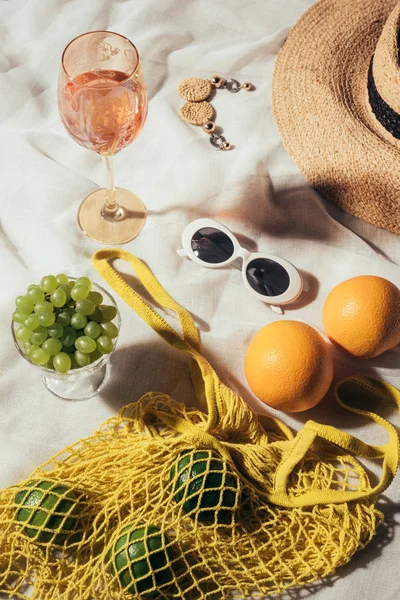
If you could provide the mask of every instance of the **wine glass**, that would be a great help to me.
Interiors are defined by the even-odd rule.
[[[123,244],[135,238],[143,227],[146,216],[146,209],[140,198],[130,191],[114,187],[113,155],[135,140],[143,126],[147,115],[147,90],[141,70],[137,50],[130,40],[119,34],[107,31],[93,31],[78,36],[69,43],[63,52],[58,85],[58,103],[61,119],[71,137],[82,146],[101,154],[106,170],[106,187],[92,192],[81,203],[78,214],[78,224],[86,235],[102,244]]]

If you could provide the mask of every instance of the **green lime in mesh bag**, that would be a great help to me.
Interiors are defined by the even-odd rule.
[[[170,565],[173,555],[170,540],[157,526],[149,524],[144,526],[136,527],[129,525],[124,527],[119,534],[117,540],[112,549],[109,556],[111,560],[111,571],[114,576],[116,575],[123,589],[133,594],[138,594],[149,597],[157,597],[159,588],[168,586],[174,581],[174,575]]]
[[[37,542],[61,545],[67,540],[71,541],[71,535],[77,528],[79,521],[79,517],[83,508],[83,503],[74,490],[65,484],[52,481],[38,480],[29,482],[15,495],[16,515],[16,522],[24,524],[23,531],[27,536]]]
[[[181,453],[177,460],[173,465],[170,472],[170,479],[173,484],[174,497],[177,503],[183,502],[183,510],[189,516],[205,524],[211,524],[215,523],[228,524],[232,522],[237,505],[239,493],[238,479],[225,460],[212,450],[191,451],[187,450]]]

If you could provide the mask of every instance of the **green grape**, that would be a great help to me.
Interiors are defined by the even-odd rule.
[[[31,301],[35,304],[44,300],[44,296],[45,296],[43,291],[39,286],[35,285],[30,285],[28,288],[26,295]]]
[[[51,356],[53,356],[61,352],[62,346],[63,345],[60,339],[53,338],[49,338],[44,341],[42,345],[42,349],[48,354]]]
[[[74,313],[75,315],[75,308],[71,306],[68,306],[63,309],[63,312],[67,313],[70,317],[71,318]]]
[[[42,366],[46,368],[54,371],[53,361],[53,357],[51,355],[49,359],[49,360]]]
[[[29,342],[31,341],[27,341],[27,342],[22,343],[22,349],[24,353],[24,354],[28,355],[31,350],[32,346],[33,345]]]
[[[35,331],[31,332],[30,340],[32,344],[39,346],[47,339],[48,335],[48,330],[47,328],[43,326],[39,326]]]
[[[39,317],[34,313],[32,313],[32,314],[28,316],[26,320],[24,322],[25,327],[26,327],[31,330],[33,330],[37,328],[41,324],[39,320]]]
[[[74,354],[75,361],[76,363],[79,367],[83,367],[88,366],[91,362],[91,355],[87,353],[83,353],[77,350],[76,350]]]
[[[63,346],[68,347],[73,347],[77,336],[75,329],[71,327],[67,327],[64,329],[64,333],[60,338],[63,344]]]
[[[42,366],[43,365],[49,361],[50,357],[42,348],[38,348],[31,353],[30,358],[30,359],[34,364]]]
[[[96,348],[96,342],[91,337],[85,336],[81,336],[76,339],[75,344],[75,348],[79,351],[85,354],[89,354],[95,350]]]
[[[26,356],[30,357],[33,352],[39,348],[39,346],[38,345],[34,345],[29,342],[26,342],[24,345],[24,352]]]
[[[68,277],[64,274],[58,274],[56,277],[57,283],[60,284],[68,284]]]
[[[105,322],[100,324],[100,326],[105,335],[113,339],[114,338],[118,336],[118,329],[116,325],[114,323],[110,322]]]
[[[65,291],[61,289],[57,288],[57,289],[53,291],[50,297],[50,301],[52,305],[58,308],[62,307],[67,301],[67,297]]]
[[[71,362],[71,370],[80,368],[78,364],[77,364],[73,354],[71,356],[70,354]]]
[[[79,313],[86,316],[90,315],[94,312],[96,307],[95,307],[94,303],[89,300],[85,299],[76,302],[76,304],[75,311]]]
[[[45,292],[47,293],[51,293],[58,287],[58,283],[56,277],[52,275],[47,275],[49,276],[44,276],[41,280],[40,284],[40,288]]]
[[[89,278],[87,277],[81,277],[76,280],[75,285],[82,285],[86,286],[90,292],[92,288],[92,284]]]
[[[95,305],[95,306],[99,306],[101,305],[103,301],[103,297],[100,293],[95,291],[91,291],[88,296],[88,299],[92,301]]]
[[[19,311],[29,314],[33,311],[34,304],[30,298],[26,296],[18,296],[15,301],[16,306]]]
[[[72,288],[71,293],[71,295],[72,299],[76,301],[83,300],[88,297],[90,291],[88,287],[84,285],[76,285]]]
[[[61,337],[64,333],[64,329],[60,323],[54,322],[48,329],[48,335],[52,338],[61,338]]]
[[[83,314],[77,313],[75,313],[71,318],[71,326],[75,329],[82,329],[86,326],[87,322],[87,318]]]
[[[55,321],[55,317],[54,313],[40,313],[38,316],[39,324],[45,327],[48,327],[52,325]]]
[[[102,310],[103,314],[103,321],[110,321],[112,320],[116,317],[117,313],[117,308],[111,305],[101,305],[100,308]]]
[[[57,317],[56,321],[62,325],[63,327],[67,327],[70,323],[70,316],[66,311],[62,311]]]
[[[56,289],[60,290],[64,291],[64,292],[66,295],[66,299],[65,304],[70,300],[71,296],[71,288],[66,284],[62,284]]]
[[[98,351],[97,346],[95,351],[94,349],[94,352],[90,353],[91,363],[92,364],[99,359],[103,357],[103,355],[102,353]]]
[[[75,350],[75,349],[74,345],[70,346],[65,346],[63,343],[62,348],[62,352],[64,352],[70,355],[72,355]]]
[[[70,290],[75,286],[75,281],[73,280],[70,281],[69,280],[67,285],[69,286]]]
[[[97,348],[101,353],[106,354],[111,352],[113,348],[113,343],[111,339],[108,335],[101,335],[97,340]]]
[[[97,322],[93,321],[89,321],[85,327],[84,330],[84,334],[89,337],[95,339],[101,335],[102,331],[101,327]]]
[[[46,301],[42,301],[35,304],[34,309],[35,313],[39,314],[42,313],[52,313],[53,311],[53,305],[50,303]]]
[[[69,355],[63,352],[60,352],[54,356],[53,359],[53,365],[55,370],[60,373],[65,373],[69,371],[71,367],[71,359]]]
[[[29,329],[24,325],[20,325],[16,331],[15,334],[15,338],[20,342],[26,342],[30,340],[32,331]]]
[[[96,307],[94,311],[89,317],[90,320],[98,323],[102,322],[104,320],[103,311],[98,307]]]
[[[12,317],[13,321],[14,321],[20,324],[24,324],[26,319],[28,318],[29,314],[17,310],[13,312]]]

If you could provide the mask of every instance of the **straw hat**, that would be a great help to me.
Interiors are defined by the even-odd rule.
[[[399,58],[400,4],[392,0],[320,0],[303,16],[290,33],[278,56],[273,79],[273,105],[274,115],[285,146],[306,178],[326,197],[350,213],[381,228],[400,234],[400,62]]]

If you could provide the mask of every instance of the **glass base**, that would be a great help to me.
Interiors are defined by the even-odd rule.
[[[107,219],[102,216],[102,210],[106,201],[106,189],[100,189],[93,192],[86,197],[81,204],[78,213],[78,223],[83,232],[95,241],[105,244],[118,245],[126,243],[137,237],[144,225],[146,218],[146,209],[141,199],[130,191],[120,188],[115,188],[115,199],[121,210],[118,217],[114,219]]]
[[[54,372],[54,376],[48,376],[42,375],[42,380],[47,389],[55,396],[64,400],[75,401],[81,401],[86,400],[97,394],[106,382],[108,373],[108,363],[90,373],[86,372],[80,374],[78,369],[75,376],[74,370],[63,376]]]

